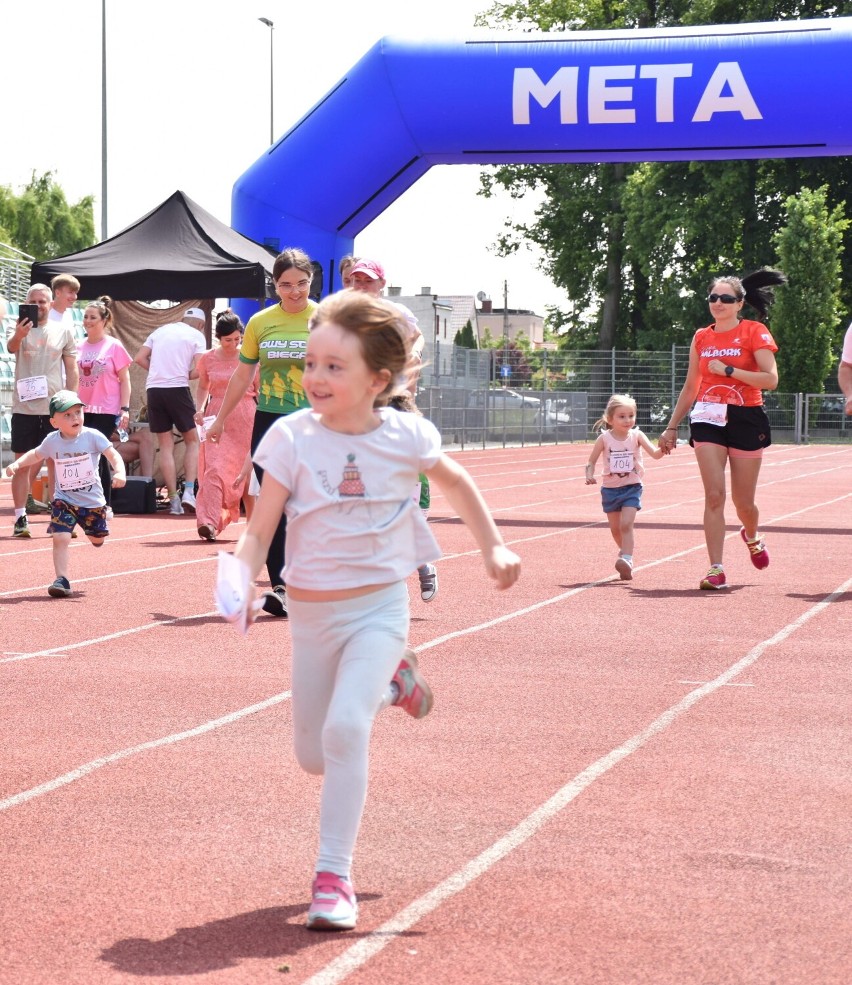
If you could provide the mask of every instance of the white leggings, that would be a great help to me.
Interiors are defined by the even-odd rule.
[[[328,871],[348,878],[367,791],[369,742],[373,721],[405,649],[409,626],[409,601],[406,583],[402,582],[364,596],[337,602],[301,602],[288,598],[288,612],[292,643],[292,694],[294,749],[299,764],[309,773],[324,775],[321,800],[319,855],[316,868],[318,872]]]

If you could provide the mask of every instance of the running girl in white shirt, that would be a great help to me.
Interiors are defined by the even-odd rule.
[[[405,696],[418,687],[415,655],[405,649],[410,621],[406,578],[421,564],[439,558],[439,549],[411,492],[421,471],[437,483],[479,544],[487,573],[501,589],[510,587],[520,575],[520,559],[506,547],[470,474],[442,453],[440,436],[429,420],[384,407],[392,392],[402,385],[408,354],[405,320],[391,304],[362,293],[342,292],[324,299],[311,319],[302,383],[311,406],[275,421],[255,451],[255,462],[265,470],[261,491],[251,519],[234,552],[250,580],[259,572],[282,511],[287,511],[288,537],[284,571],[292,640],[292,689],[294,746],[297,759],[306,772],[324,775],[321,802],[319,854],[306,926],[315,929],[353,929],[358,911],[349,870],[366,797],[368,749],[373,720],[382,707],[394,702],[393,684]],[[252,589],[228,613],[237,619],[253,608]],[[234,585],[220,582],[216,594],[233,596]]]

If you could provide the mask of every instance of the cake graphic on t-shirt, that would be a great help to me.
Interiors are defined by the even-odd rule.
[[[339,495],[342,497],[359,497],[363,498],[365,495],[365,487],[361,477],[359,468],[355,463],[355,455],[351,453],[347,455],[347,464],[344,469],[343,474],[343,478],[338,488]]]

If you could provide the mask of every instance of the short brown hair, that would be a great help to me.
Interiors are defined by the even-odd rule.
[[[50,287],[55,294],[57,287],[69,287],[79,293],[81,285],[78,279],[71,274],[61,273],[52,278]]]
[[[391,375],[388,384],[376,400],[377,405],[385,404],[391,394],[406,382],[404,378],[408,355],[407,329],[403,316],[396,307],[385,301],[362,292],[345,291],[328,296],[320,303],[309,322],[309,329],[313,330],[325,324],[332,324],[357,336],[361,343],[363,357],[370,370],[375,373],[386,371]]]

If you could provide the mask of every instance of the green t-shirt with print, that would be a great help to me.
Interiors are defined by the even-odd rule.
[[[239,357],[242,362],[260,366],[260,383],[257,409],[274,414],[288,414],[309,405],[302,384],[302,378],[308,333],[308,322],[318,304],[310,299],[305,309],[297,313],[286,313],[279,304],[264,309],[251,317],[247,324]]]

